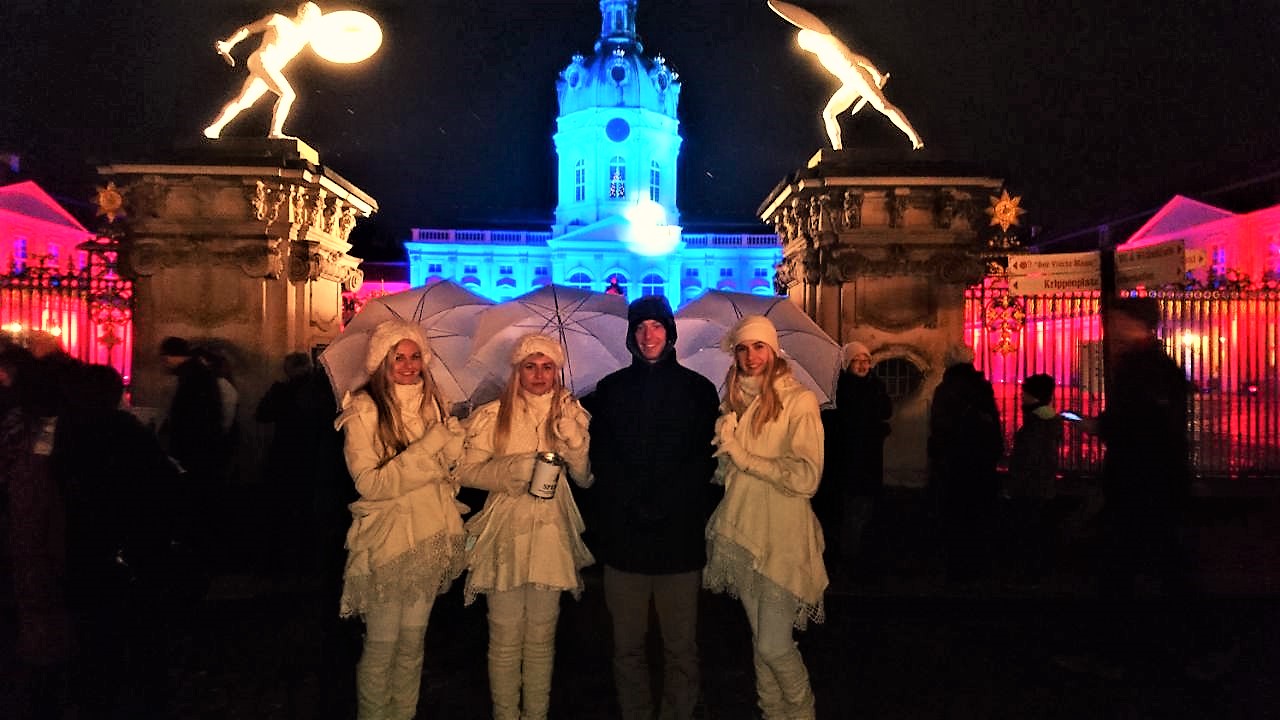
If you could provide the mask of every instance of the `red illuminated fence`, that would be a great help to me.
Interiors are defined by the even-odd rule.
[[[1274,291],[1178,291],[1149,293],[1159,299],[1162,313],[1161,337],[1170,355],[1183,367],[1192,386],[1190,435],[1193,466],[1201,477],[1280,476],[1280,294]],[[993,384],[1009,444],[1021,421],[1020,383],[1028,374],[1047,373],[1056,379],[1055,407],[1094,416],[1105,407],[1101,342],[1100,296],[1097,292],[1012,297],[1000,278],[988,278],[983,285],[970,288],[965,295],[965,341],[975,349],[975,364]],[[1065,430],[1061,467],[1064,472],[1091,475],[1099,471],[1102,448],[1095,439],[1070,427]]]
[[[81,269],[70,268],[63,270],[40,262],[0,275],[0,330],[20,338],[33,331],[43,331],[58,337],[64,350],[70,355],[85,362],[110,365],[118,370],[128,384],[130,378],[133,336],[132,319],[132,283],[114,273],[114,251],[107,257],[91,251],[86,265]]]

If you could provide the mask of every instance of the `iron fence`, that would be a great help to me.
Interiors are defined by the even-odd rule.
[[[1280,476],[1280,293],[1273,291],[1190,291],[1150,292],[1160,303],[1162,318],[1160,337],[1167,351],[1184,368],[1191,386],[1189,431],[1193,468],[1202,477]],[[1100,297],[1098,292],[1013,296],[1000,278],[990,278],[966,291],[965,340],[975,351],[975,365],[993,383],[1008,444],[1021,421],[1020,382],[1030,374],[1047,373],[1056,380],[1055,407],[1094,416],[1105,407]],[[1102,448],[1097,439],[1067,425],[1059,467],[1065,472],[1091,476],[1099,470]]]

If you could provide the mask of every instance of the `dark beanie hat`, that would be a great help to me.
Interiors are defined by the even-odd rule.
[[[1047,404],[1051,402],[1055,387],[1055,382],[1053,376],[1046,374],[1034,374],[1024,379],[1022,387],[1023,391],[1033,397],[1042,404]]]
[[[163,356],[184,357],[188,357],[192,355],[191,349],[187,341],[179,337],[171,336],[165,338],[160,345],[160,354]]]
[[[1110,309],[1113,312],[1121,313],[1139,321],[1149,330],[1156,330],[1160,322],[1160,310],[1158,301],[1151,297],[1130,297],[1115,300]]]
[[[626,340],[626,346],[635,356],[639,356],[639,351],[635,339],[635,331],[639,324],[647,320],[655,320],[661,323],[666,330],[667,335],[666,342],[668,348],[674,347],[677,337],[677,330],[673,312],[665,296],[657,295],[647,295],[633,301],[628,308],[628,332]]]

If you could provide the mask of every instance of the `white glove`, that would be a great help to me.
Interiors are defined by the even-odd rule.
[[[465,433],[456,419],[448,417],[444,421],[432,424],[421,439],[410,446],[430,454],[440,452],[447,464],[454,464],[461,458]]]
[[[712,443],[720,449],[714,455],[718,456],[730,453],[729,448],[738,445],[735,435],[738,420],[736,413],[731,410],[719,416],[715,424],[715,433]]]

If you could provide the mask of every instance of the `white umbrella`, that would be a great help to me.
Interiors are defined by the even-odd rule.
[[[676,313],[677,334],[676,353],[681,363],[707,377],[721,387],[733,357],[719,348],[721,340],[740,318],[746,315],[761,315],[769,319],[777,330],[783,356],[788,359],[798,380],[816,393],[820,404],[830,403],[834,399],[835,386],[843,359],[841,347],[794,304],[784,297],[758,295],[711,290],[687,304]]]
[[[424,328],[433,356],[428,368],[443,397],[449,402],[478,403],[496,397],[501,381],[494,378],[483,368],[467,364],[473,336],[480,313],[494,303],[451,281],[444,280],[401,292],[372,299],[352,320],[337,339],[322,352],[319,359],[327,371],[336,396],[340,398],[369,380],[364,365],[370,335],[380,322],[391,319],[407,320],[418,323]]]
[[[505,376],[510,367],[510,355],[518,338],[530,333],[541,333],[557,338],[565,349],[565,366],[562,370],[564,385],[579,396],[589,393],[602,377],[630,362],[631,356],[625,345],[628,325],[626,302],[621,296],[555,285],[545,285],[526,294],[481,311],[475,331],[471,359],[496,375]]]

